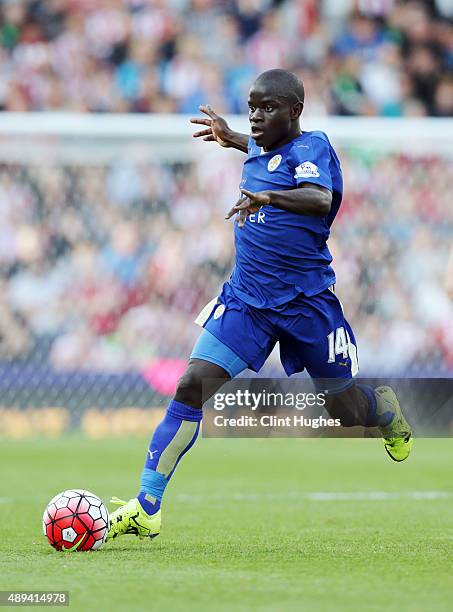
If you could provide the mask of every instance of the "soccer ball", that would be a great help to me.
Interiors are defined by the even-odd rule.
[[[108,530],[108,512],[102,500],[89,491],[80,489],[70,489],[60,493],[50,500],[43,514],[43,532],[49,542],[56,550],[79,551],[98,550],[106,540]]]

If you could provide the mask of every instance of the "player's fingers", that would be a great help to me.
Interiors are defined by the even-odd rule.
[[[240,200],[233,208],[235,209],[233,210],[240,211],[249,208],[249,207],[251,204],[250,200],[247,198]]]
[[[216,140],[214,136],[212,135],[208,135],[210,136],[206,136],[202,139],[205,141],[215,142]]]
[[[217,119],[218,116],[217,115],[214,111],[210,105],[201,105],[199,108],[200,111],[206,114],[212,119]]]
[[[237,211],[234,206],[233,208],[231,208],[229,212],[226,214],[225,219],[229,219],[238,212]]]
[[[225,217],[225,219],[229,219],[230,218],[237,213],[245,209],[249,206],[248,200],[245,198],[240,198],[236,203],[230,210]]]
[[[246,208],[249,204],[247,198],[239,198],[236,203],[230,210],[225,217],[225,219],[228,219],[240,211]]]
[[[255,197],[255,195],[254,193],[244,189],[239,190],[248,198],[250,198],[252,201]]]
[[[211,126],[211,121],[210,119],[200,118],[191,118],[190,121],[191,123],[204,125],[209,126]]]
[[[265,192],[259,192],[253,193],[245,189],[241,189],[241,192],[246,196],[250,203],[250,205],[259,208],[262,206],[270,203],[270,196]]]
[[[212,131],[209,127],[209,129],[203,130],[193,133],[193,137],[199,137],[203,136],[212,135]]]

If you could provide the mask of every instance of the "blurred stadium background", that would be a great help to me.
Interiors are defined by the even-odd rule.
[[[57,0],[20,2],[0,1],[0,285],[0,434],[23,436],[38,432],[56,434],[78,421],[90,436],[152,430],[147,406],[165,407],[200,330],[192,322],[199,309],[214,296],[231,269],[234,254],[231,224],[222,219],[237,195],[242,155],[192,141],[188,118],[204,102],[229,115],[232,126],[246,131],[246,93],[251,82],[260,71],[281,65],[298,73],[305,83],[307,99],[303,119],[305,129],[325,129],[338,150],[345,174],[345,199],[330,240],[338,281],[337,290],[358,338],[361,373],[371,376],[451,377],[453,372],[453,208],[450,201],[453,172],[453,4],[447,0],[399,2],[395,0],[190,0]],[[274,355],[264,370],[268,376],[283,373]]]

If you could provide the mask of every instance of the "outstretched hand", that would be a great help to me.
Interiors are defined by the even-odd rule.
[[[190,123],[198,124],[208,126],[208,128],[194,133],[192,137],[201,138],[205,141],[212,142],[216,141],[220,145],[224,147],[229,147],[228,136],[231,131],[225,119],[222,117],[216,114],[210,105],[203,105],[199,107],[201,112],[208,116],[208,118],[201,117],[197,118],[191,118]]]
[[[240,189],[244,197],[240,198],[230,210],[225,217],[225,219],[229,219],[238,212],[237,221],[239,227],[243,227],[248,216],[256,212],[263,206],[267,204],[270,204],[271,200],[269,193],[264,191],[253,193],[244,189]]]

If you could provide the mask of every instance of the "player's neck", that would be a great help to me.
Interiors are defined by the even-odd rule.
[[[301,135],[302,132],[298,124],[297,127],[293,130],[285,137],[268,147],[263,147],[264,152],[269,152],[279,148],[289,143]]]

